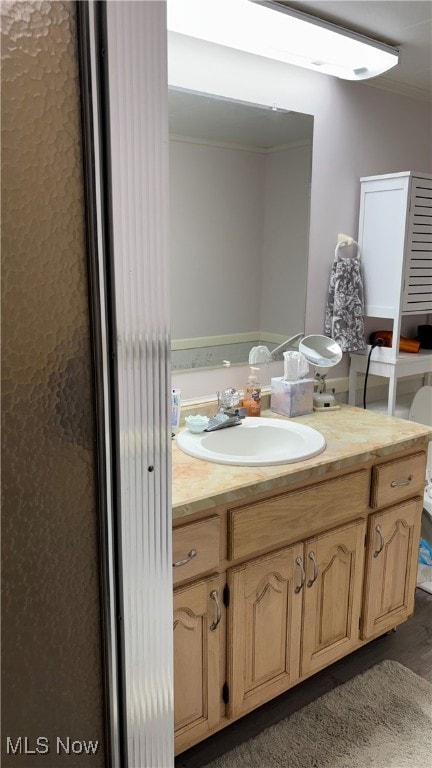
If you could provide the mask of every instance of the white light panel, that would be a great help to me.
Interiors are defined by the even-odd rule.
[[[255,2],[251,0],[168,0],[168,29],[174,32],[244,51],[348,80],[362,80],[377,76],[397,65],[400,53],[397,49],[272,2]]]

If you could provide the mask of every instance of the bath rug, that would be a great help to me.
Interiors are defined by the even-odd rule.
[[[336,688],[300,710],[208,764],[207,768],[425,768],[431,765],[432,745],[432,685],[397,662],[386,660]]]

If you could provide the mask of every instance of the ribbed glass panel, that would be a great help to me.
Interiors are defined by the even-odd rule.
[[[107,2],[108,62],[112,167],[112,195],[114,254],[120,442],[121,521],[123,578],[126,706],[128,763],[131,768],[166,768],[173,764],[173,718],[170,433],[168,429],[169,342],[168,263],[168,133],[165,2]]]

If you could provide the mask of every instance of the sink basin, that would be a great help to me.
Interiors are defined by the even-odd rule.
[[[246,417],[240,425],[210,432],[195,434],[186,429],[179,432],[176,438],[179,448],[188,455],[211,462],[242,466],[254,466],[275,465],[300,461],[314,456],[322,452],[326,446],[325,439],[321,433],[310,427],[297,422],[261,417]]]

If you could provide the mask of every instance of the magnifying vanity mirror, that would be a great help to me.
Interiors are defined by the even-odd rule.
[[[246,364],[251,346],[265,343],[271,350],[304,325],[306,294],[313,126],[313,116],[169,88],[170,164],[170,235],[172,371],[221,366],[226,359],[233,364]]]
[[[326,384],[325,380],[327,373],[327,369],[336,365],[341,361],[343,354],[340,345],[331,338],[323,335],[310,335],[303,338],[299,344],[299,351],[303,354],[307,361],[316,371],[316,377],[319,382],[319,391],[313,395],[314,410],[320,410],[339,409],[333,394],[326,391]]]
[[[340,345],[331,338],[323,335],[307,335],[299,342],[299,350],[305,357],[308,363],[319,370],[322,368],[326,369],[335,366],[341,361],[343,354]]]

